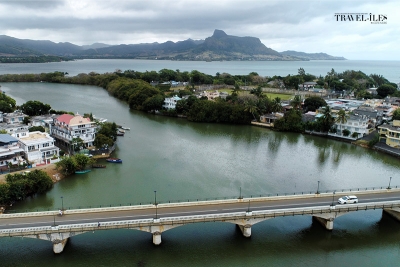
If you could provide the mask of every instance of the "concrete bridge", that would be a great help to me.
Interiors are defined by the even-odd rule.
[[[400,221],[400,189],[383,189],[377,190],[358,191],[359,204],[337,205],[337,198],[344,195],[353,194],[355,192],[325,193],[271,197],[228,199],[224,200],[204,201],[181,203],[157,203],[150,205],[124,206],[101,208],[65,210],[63,216],[59,216],[57,211],[4,214],[0,215],[0,237],[26,237],[52,241],[54,253],[61,253],[70,237],[92,231],[118,229],[133,229],[151,233],[153,237],[153,243],[157,245],[161,244],[161,233],[176,227],[192,223],[217,222],[225,222],[235,224],[239,227],[245,237],[251,237],[251,226],[262,221],[278,217],[304,215],[311,216],[321,223],[327,230],[332,230],[334,219],[350,212],[362,211],[374,209],[381,209]]]

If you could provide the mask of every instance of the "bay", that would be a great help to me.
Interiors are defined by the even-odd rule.
[[[150,71],[158,71],[165,68],[174,70],[187,71],[197,70],[210,75],[216,75],[217,72],[221,73],[225,72],[234,75],[246,75],[252,72],[256,72],[262,76],[279,76],[296,75],[299,68],[303,68],[308,73],[318,76],[324,76],[333,68],[337,72],[341,72],[348,70],[362,71],[368,75],[373,74],[378,74],[383,76],[393,83],[400,83],[400,76],[398,71],[400,68],[400,61],[342,60],[293,61],[214,61],[210,62],[200,61],[180,61],[158,60],[115,59],[83,59],[85,60],[45,63],[21,63],[0,64],[0,74],[42,73],[54,72],[55,71],[67,72],[70,76],[74,76],[80,73],[88,73],[92,71],[99,73],[113,72],[118,69],[123,70],[133,70],[141,72]]]
[[[98,169],[84,175],[72,176],[58,183],[46,194],[29,199],[14,206],[15,211],[27,211],[57,209],[61,204],[61,195],[67,208],[142,203],[151,203],[154,199],[153,191],[157,189],[157,198],[160,202],[179,201],[213,198],[238,197],[240,188],[244,196],[309,192],[315,192],[319,180],[321,191],[375,187],[385,187],[392,176],[392,186],[399,186],[399,159],[375,151],[328,139],[312,136],[289,133],[280,133],[252,126],[243,126],[193,123],[180,119],[152,115],[129,110],[127,104],[112,97],[103,89],[91,86],[38,83],[2,83],[2,90],[17,100],[18,105],[30,100],[38,100],[49,104],[55,109],[84,113],[88,112],[131,128],[119,141],[115,156],[124,159],[123,165],[107,165],[107,169]],[[61,255],[53,255],[51,242],[25,238],[0,238],[0,257],[3,266],[207,266],[336,266],[340,264],[359,266],[397,266],[400,259],[400,224],[376,210],[348,214],[335,219],[333,232],[329,232],[306,216],[276,218],[252,226],[252,238],[245,239],[235,225],[226,223],[208,223],[182,226],[162,233],[163,244],[159,247],[153,246],[150,233],[128,230],[97,231],[72,237]]]

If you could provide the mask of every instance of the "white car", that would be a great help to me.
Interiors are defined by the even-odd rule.
[[[358,198],[356,196],[352,195],[350,196],[345,196],[338,199],[338,203],[341,204],[356,203],[358,203]]]

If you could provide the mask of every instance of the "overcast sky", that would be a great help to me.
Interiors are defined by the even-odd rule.
[[[49,0],[42,1],[26,0],[0,0],[0,34],[6,35],[22,39],[49,40],[56,42],[69,42],[79,45],[85,45],[97,42],[112,44],[129,44],[174,41],[189,39],[204,39],[212,35],[214,29],[224,30],[228,35],[258,37],[264,45],[278,51],[293,50],[312,53],[323,52],[336,56],[343,56],[350,59],[400,60],[400,2],[396,0],[322,0],[316,1],[294,0],[174,0]],[[386,15],[386,24],[372,24],[368,21],[337,21],[336,13],[362,13],[373,14],[376,18],[380,15]]]

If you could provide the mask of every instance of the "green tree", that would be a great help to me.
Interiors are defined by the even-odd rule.
[[[29,116],[36,116],[41,115],[48,114],[51,109],[51,106],[47,104],[45,104],[39,101],[32,101],[30,100],[20,106],[21,111]]]
[[[272,108],[271,106],[272,112],[281,112],[282,110],[282,103],[280,98],[278,97],[277,97],[272,100]]]
[[[148,98],[144,101],[142,106],[144,111],[150,111],[161,110],[164,102],[164,96],[160,94],[156,94],[149,98]]]
[[[340,124],[340,131],[341,135],[343,133],[342,130],[342,125],[346,123],[348,118],[349,118],[349,116],[344,109],[341,109],[337,114],[337,116],[335,120],[335,122]]]
[[[37,131],[44,132],[45,132],[45,128],[42,126],[33,126],[29,128],[28,131],[31,132]]]
[[[70,141],[70,145],[72,149],[72,151],[76,152],[80,150],[84,147],[83,141],[82,139],[78,137],[79,138],[74,138]]]
[[[100,129],[98,129],[95,140],[95,142],[98,142],[112,146],[117,139],[117,134],[118,128],[115,122],[106,122],[101,125]],[[112,144],[109,144],[109,141],[99,141],[101,137],[102,140],[103,138],[103,136],[109,138],[113,141]],[[99,136],[99,140],[96,141],[97,137],[98,136]],[[96,147],[103,147],[102,145],[100,146],[96,145]]]
[[[291,106],[295,109],[297,110],[301,108],[302,104],[302,100],[300,95],[295,95],[294,99],[290,102]]]
[[[297,110],[292,109],[285,113],[284,117],[275,121],[274,126],[277,130],[282,131],[299,132],[303,132],[304,130],[304,125],[302,122],[302,116],[301,112]]]
[[[59,161],[55,163],[56,167],[57,171],[58,170],[65,176],[69,175],[74,174],[77,169],[76,162],[74,161],[72,156],[65,156]]]
[[[400,120],[400,108],[398,108],[393,112],[392,117],[392,119],[395,120]]]
[[[327,104],[324,108],[323,115],[325,115],[321,118],[322,122],[321,129],[322,131],[327,132],[331,129],[335,121],[335,118],[332,116],[330,107]]]
[[[109,147],[113,146],[114,142],[114,140],[112,138],[100,133],[97,133],[94,142],[94,146],[95,144],[96,148],[102,148]]]
[[[394,94],[396,90],[396,88],[389,84],[383,84],[377,88],[377,92],[380,97],[385,98],[386,96]]]
[[[249,101],[247,102],[246,102],[244,111],[251,113],[255,121],[257,121],[257,119],[255,115],[256,114],[258,115],[259,108],[258,107],[253,101]]]
[[[82,154],[77,154],[72,157],[75,162],[76,169],[79,170],[84,170],[88,165],[92,165],[94,162],[94,160],[86,155]]]
[[[311,111],[315,111],[319,108],[327,105],[326,101],[322,98],[317,96],[311,96],[313,97],[309,97],[304,100],[304,108],[306,112]]]

